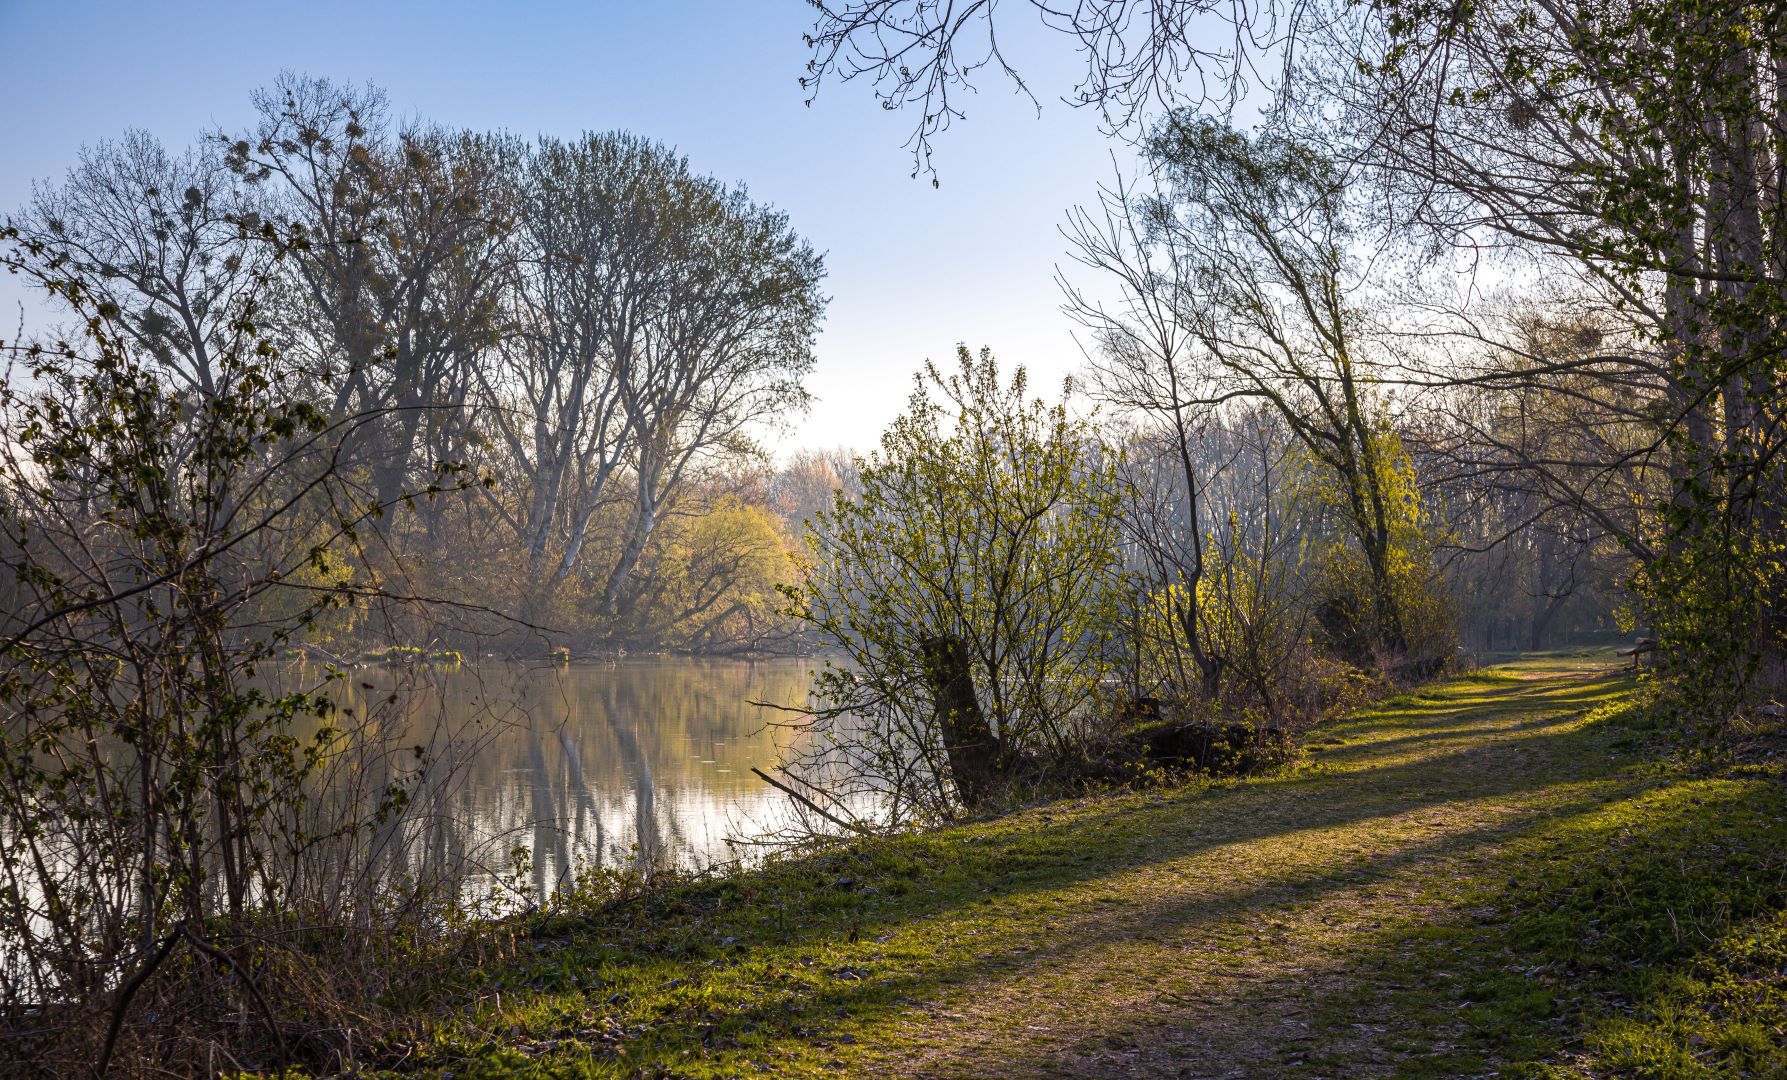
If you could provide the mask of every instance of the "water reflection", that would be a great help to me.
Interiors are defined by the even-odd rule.
[[[580,865],[615,866],[663,861],[698,866],[737,859],[751,849],[727,842],[763,837],[792,822],[790,801],[751,772],[753,766],[770,770],[796,738],[769,723],[779,715],[748,702],[803,703],[813,665],[809,660],[715,661],[676,658],[555,667],[483,664],[457,671],[433,673],[401,696],[405,728],[439,758],[429,766],[436,775],[452,772],[451,782],[427,792],[428,858],[443,866],[469,856],[495,869],[517,844],[531,849],[533,884],[542,891],[553,889]],[[356,669],[342,702],[362,709],[405,679],[388,669]]]

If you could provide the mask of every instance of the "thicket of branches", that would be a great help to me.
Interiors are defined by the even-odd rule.
[[[880,450],[860,462],[859,487],[813,518],[800,578],[788,588],[792,611],[821,644],[846,658],[815,676],[813,708],[789,723],[805,729],[804,753],[787,771],[853,829],[940,820],[1065,782],[1127,780],[1149,769],[1147,739],[1223,738],[1243,757],[1386,686],[1427,678],[1454,659],[1453,609],[1433,554],[1445,531],[1423,500],[1414,461],[1399,442],[1398,417],[1361,387],[1354,418],[1286,375],[1267,384],[1275,390],[1200,409],[1161,388],[1220,378],[1222,365],[1204,353],[1149,350],[1140,317],[1154,292],[1098,325],[1105,343],[1091,391],[1120,417],[1088,420],[1079,394],[1052,405],[1031,397],[1022,367],[1007,382],[990,355],[961,349],[955,370],[926,367],[905,414],[884,433]]]
[[[812,520],[800,579],[787,588],[792,611],[824,647],[841,651],[848,662],[823,668],[815,680],[817,754],[800,765],[809,772],[817,766],[846,786],[829,792],[846,805],[872,801],[884,827],[948,817],[958,804],[978,805],[997,795],[1014,777],[1082,749],[1116,628],[1119,492],[1092,425],[1070,417],[1066,405],[1031,400],[1023,368],[1005,381],[989,351],[975,357],[963,346],[951,371],[927,364],[904,414],[883,434],[880,450],[860,462],[859,491],[841,494]]]
[[[1376,395],[1399,392],[1400,450],[1377,453],[1350,419],[1322,434],[1329,456],[1408,458],[1449,531],[1443,563],[1479,612],[1474,641],[1542,643],[1558,623],[1628,598],[1626,625],[1648,630],[1687,715],[1722,726],[1787,680],[1787,463],[1783,463],[1784,327],[1787,14],[1774,2],[1690,6],[1647,0],[1571,6],[1548,3],[1219,5],[1143,0],[1032,7],[1043,24],[1072,38],[1090,73],[1069,100],[1099,109],[1151,152],[1150,184],[1119,188],[1116,211],[1079,222],[1075,241],[1095,265],[1116,269],[1125,292],[1167,296],[1116,338],[1120,351],[1192,348],[1214,364],[1219,384],[1149,384],[1141,407],[1177,425],[1229,393],[1270,400],[1305,447],[1311,434],[1288,415],[1359,386]],[[1024,8],[869,0],[820,8],[811,40],[813,82],[867,80],[887,107],[914,109],[919,154],[960,112],[953,103],[976,77],[1022,78],[999,50],[999,29]],[[1156,185],[1176,209],[1190,186],[1213,217],[1125,221]],[[1364,553],[1379,634],[1400,618],[1371,550]],[[1263,107],[1256,135],[1226,132],[1239,89]],[[1344,195],[1350,217],[1334,219],[1324,198],[1283,201],[1292,187]],[[1204,273],[1213,256],[1236,269],[1234,279]],[[1348,327],[1342,307],[1370,315]]]
[[[358,710],[338,706],[339,668],[282,669],[279,655],[346,611],[416,624],[430,607],[340,569],[343,552],[363,553],[381,518],[346,460],[383,410],[330,414],[318,405],[259,319],[275,278],[265,266],[232,281],[227,312],[209,308],[205,361],[190,384],[176,380],[86,268],[8,230],[4,268],[57,295],[81,320],[78,334],[6,347],[10,359],[0,393],[0,548],[7,570],[0,617],[0,1053],[13,1069],[46,1075],[207,1071],[222,1057],[245,1069],[304,1063],[339,1069],[354,1060],[353,1035],[418,986],[417,959],[446,942],[464,910],[460,886],[481,858],[430,858],[432,798],[491,729],[447,724],[411,731],[397,693]],[[447,463],[390,496],[424,501],[464,486],[460,468]],[[435,610],[433,623],[475,633],[479,613]]]

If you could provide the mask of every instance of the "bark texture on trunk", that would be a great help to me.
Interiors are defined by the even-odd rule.
[[[970,808],[984,803],[998,786],[1000,746],[983,713],[975,691],[967,645],[955,635],[934,635],[920,639],[920,647],[953,782],[964,805]]]

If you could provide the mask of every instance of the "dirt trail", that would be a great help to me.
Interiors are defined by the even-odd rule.
[[[1399,949],[1400,930],[1475,917],[1460,899],[1461,884],[1491,872],[1490,861],[1505,842],[1541,821],[1584,812],[1629,792],[1635,781],[1617,772],[1599,738],[1583,732],[1583,716],[1605,685],[1593,669],[1523,671],[1523,681],[1446,686],[1317,735],[1315,774],[1285,783],[1237,786],[1185,804],[1134,867],[1060,889],[1040,930],[1031,919],[1019,938],[988,940],[975,977],[915,1000],[899,1024],[898,1047],[871,1058],[870,1074],[934,1077],[1254,1077],[1292,1070],[1324,1074],[1323,1061],[1346,1061],[1345,1075],[1381,1075],[1445,1051],[1452,1033],[1442,1025],[1413,1032],[1385,1019],[1381,997],[1395,988],[1378,959]],[[1452,973],[1430,969],[1420,976],[1442,986]]]

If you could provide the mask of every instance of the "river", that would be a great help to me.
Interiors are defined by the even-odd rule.
[[[430,772],[416,809],[427,823],[426,849],[444,859],[470,859],[489,869],[475,877],[498,873],[515,847],[529,849],[532,884],[543,893],[556,888],[579,868],[671,864],[696,868],[750,858],[760,841],[793,823],[793,801],[751,772],[753,766],[770,772],[790,748],[799,750],[803,733],[773,724],[791,716],[750,702],[802,705],[815,663],[810,659],[732,660],[652,658],[557,666],[485,662],[452,670],[428,669],[412,674],[377,666],[355,667],[335,696],[361,716],[378,701],[400,721],[403,743],[425,748]]]

